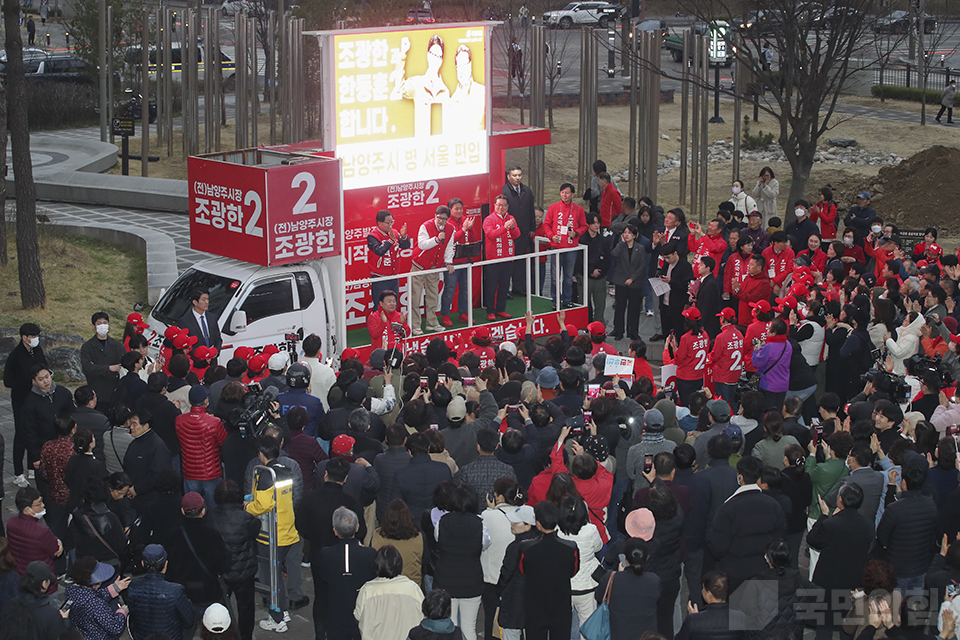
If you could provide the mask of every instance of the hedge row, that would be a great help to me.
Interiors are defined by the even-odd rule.
[[[888,85],[873,85],[871,88],[871,94],[875,97],[880,97],[908,101],[921,102],[923,91],[917,88],[910,88]],[[927,104],[940,104],[941,91],[928,89],[926,93],[926,100]],[[960,94],[955,99],[955,105],[958,104],[957,99],[960,99]]]

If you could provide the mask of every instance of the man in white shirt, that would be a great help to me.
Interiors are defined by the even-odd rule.
[[[332,368],[320,360],[320,349],[322,345],[322,339],[315,334],[311,334],[303,340],[304,357],[302,359],[311,368],[311,377],[310,382],[311,394],[320,399],[326,412],[330,412],[330,406],[327,397],[330,390],[336,382],[336,374]]]

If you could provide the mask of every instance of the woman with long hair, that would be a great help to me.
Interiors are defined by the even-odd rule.
[[[571,603],[581,626],[597,608],[595,593],[598,582],[592,577],[598,566],[597,553],[601,550],[603,543],[596,525],[590,522],[586,504],[581,498],[567,494],[558,505],[561,513],[558,537],[576,543],[579,552],[580,562],[577,573],[571,580]]]
[[[484,589],[482,600],[484,611],[485,637],[491,637],[494,626],[494,615],[499,605],[499,598],[497,592],[497,584],[507,547],[515,539],[507,513],[513,513],[525,503],[526,496],[515,478],[503,477],[495,481],[492,498],[488,496],[486,500],[486,508],[481,514],[481,518],[490,538],[490,545],[481,552],[481,562],[484,578]]]
[[[786,542],[790,546],[792,567],[797,568],[802,537],[807,525],[807,511],[813,498],[812,491],[812,478],[806,473],[805,464],[806,453],[800,445],[787,445],[784,449],[784,467],[781,473],[781,492],[791,500],[792,510],[786,515]]]
[[[621,563],[617,571],[602,579],[597,588],[598,593],[609,591],[607,598],[610,620],[611,640],[635,640],[647,632],[656,632],[658,628],[657,621],[658,602],[661,596],[661,578],[647,568],[650,560],[650,550],[649,543],[639,538],[629,538],[625,543]]]
[[[361,587],[357,596],[354,614],[358,622],[361,636],[364,640],[406,640],[409,630],[417,626],[423,618],[421,611],[423,593],[418,585],[402,574],[403,560],[398,550],[392,545],[387,544],[379,548],[374,559],[373,566],[376,577],[366,583]]]
[[[765,466],[771,466],[781,470],[784,468],[785,448],[794,445],[799,447],[799,443],[794,436],[785,434],[782,414],[778,411],[769,411],[763,417],[764,438],[753,447],[752,455],[761,460]]]
[[[683,538],[684,515],[675,496],[665,484],[659,482],[654,484],[647,496],[645,505],[652,512],[655,522],[655,528],[650,542],[654,545],[657,551],[650,559],[646,569],[656,574],[661,580],[661,594],[657,604],[657,626],[660,633],[669,638],[674,637],[674,606],[680,591],[681,563],[681,546]]]
[[[380,525],[374,532],[371,542],[371,548],[378,549],[388,544],[394,546],[400,554],[403,560],[403,566],[402,573],[417,585],[421,584],[423,555],[424,548],[423,537],[409,508],[403,500],[395,499],[389,503],[380,521]]]
[[[701,311],[694,306],[681,312],[684,319],[684,332],[678,344],[675,337],[671,334],[666,343],[667,347],[673,349],[674,357],[677,367],[677,388],[680,404],[686,407],[690,394],[703,388],[703,382],[706,371],[706,363],[710,340],[701,323]]]
[[[822,236],[824,240],[834,240],[836,237],[838,212],[836,203],[833,200],[833,191],[828,187],[823,187],[818,191],[817,202],[814,203],[811,209],[810,218],[814,223],[819,223]]]
[[[73,439],[75,455],[68,460],[64,473],[64,481],[69,490],[69,494],[66,505],[68,512],[72,512],[80,504],[90,482],[94,478],[106,481],[110,476],[104,463],[96,459],[93,452],[96,445],[95,435],[88,429],[80,429],[74,433]]]

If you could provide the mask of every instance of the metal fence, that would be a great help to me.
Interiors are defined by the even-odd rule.
[[[921,88],[923,77],[917,65],[907,64],[905,65],[887,66],[883,68],[874,68],[874,84],[910,88]],[[927,88],[931,90],[939,90],[946,86],[950,80],[960,78],[960,69],[935,66],[928,69],[929,73],[927,77]]]

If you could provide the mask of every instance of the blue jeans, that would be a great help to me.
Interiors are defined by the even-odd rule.
[[[443,273],[443,289],[441,297],[441,316],[445,316],[449,315],[451,309],[455,288],[459,288],[457,299],[457,305],[458,313],[463,314],[469,313],[470,306],[468,305],[467,294],[467,281],[469,271],[466,266],[462,264],[462,268],[458,268],[452,273]]]
[[[922,575],[911,577],[902,577],[898,578],[896,588],[899,591],[904,595],[920,595],[924,589],[925,579],[925,574],[920,574]]]
[[[734,415],[737,413],[739,407],[736,401],[736,395],[737,383],[723,383],[715,382],[714,384],[717,395],[729,404]]]
[[[569,303],[572,301],[573,283],[573,277],[576,264],[576,252],[571,251],[559,255],[560,268],[562,275],[562,280],[561,303]],[[557,304],[556,285],[556,273],[554,270],[557,264],[556,256],[551,257],[551,272],[550,285],[551,297],[554,303]]]
[[[185,493],[192,492],[197,492],[204,498],[205,506],[208,510],[216,506],[214,498],[214,493],[217,486],[222,481],[222,477],[211,480],[203,481],[187,479],[183,480]]]

